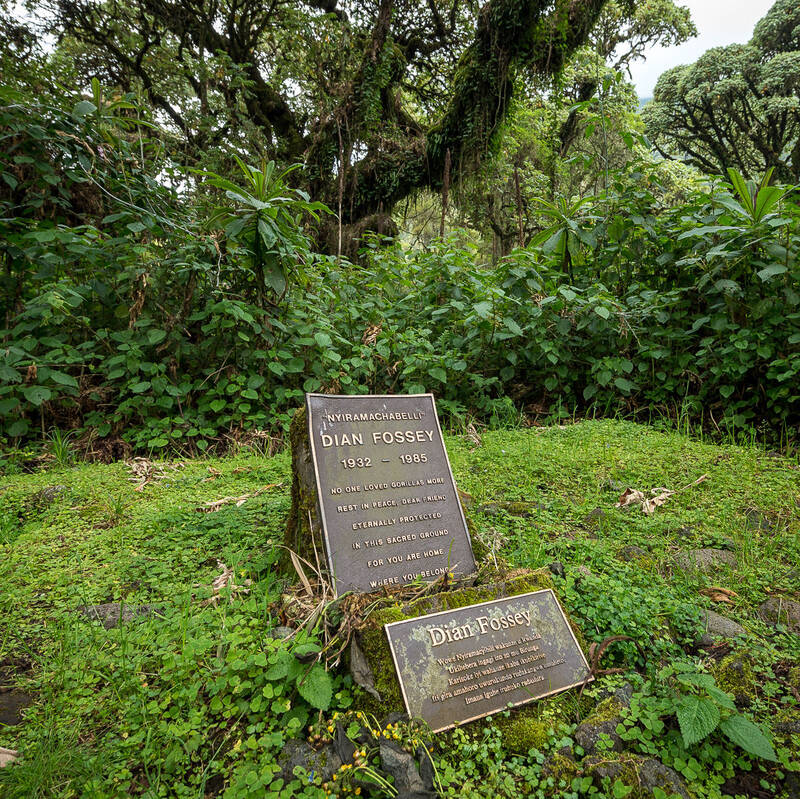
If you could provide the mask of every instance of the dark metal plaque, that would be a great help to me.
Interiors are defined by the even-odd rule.
[[[357,395],[353,396],[306,394],[309,430],[322,521],[331,572],[334,576],[337,596],[347,591],[369,592],[418,580],[432,581],[449,571],[461,576],[476,570],[471,544],[443,441],[432,395]]]
[[[552,590],[544,590],[486,602],[385,625],[408,716],[425,720],[435,733],[486,716],[512,706],[520,705],[582,684],[589,673],[587,661]]]

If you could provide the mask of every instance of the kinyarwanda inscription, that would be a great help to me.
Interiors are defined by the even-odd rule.
[[[431,581],[448,572],[458,575],[470,574],[475,568],[470,540],[438,422],[433,395],[357,395],[353,396],[306,394],[310,439],[323,528],[331,572],[334,576],[337,596],[347,591],[371,592],[386,586],[399,586],[419,579]]]
[[[385,628],[409,717],[424,719],[435,733],[495,713],[509,706],[517,706],[583,684],[589,675],[588,663],[552,590],[544,590],[485,602],[457,609],[387,624]]]

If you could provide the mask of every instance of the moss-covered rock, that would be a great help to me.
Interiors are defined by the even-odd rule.
[[[574,777],[578,775],[580,770],[575,760],[565,752],[559,751],[551,754],[547,757],[542,766],[542,778],[552,781],[553,788],[562,785],[569,785]]]
[[[623,747],[622,740],[616,730],[617,726],[622,720],[623,703],[615,696],[611,696],[599,703],[589,716],[581,723],[575,731],[575,740],[583,749],[585,753],[589,755],[608,750],[621,751]]]
[[[757,689],[757,678],[755,674],[753,658],[746,653],[739,651],[728,655],[712,667],[711,671],[719,688],[734,695],[736,703],[741,706],[750,704],[756,697]]]
[[[287,522],[284,540],[285,547],[314,564],[318,558],[325,562],[325,548],[321,525],[313,462],[309,440],[307,412],[304,405],[296,411],[290,424],[289,435],[291,449],[292,467],[291,509]]]
[[[618,781],[634,790],[627,794],[628,799],[654,799],[654,788],[658,788],[669,796],[675,794],[686,799],[691,799],[691,795],[678,774],[658,760],[626,753],[614,756],[604,755],[585,758],[581,763],[581,768],[587,775],[592,777],[596,787],[602,790],[606,784],[611,785]]]
[[[358,642],[372,673],[375,687],[381,698],[380,704],[373,696],[360,699],[360,709],[379,714],[404,710],[404,705],[384,627],[387,624],[442,611],[451,610],[495,599],[522,594],[544,589],[555,589],[550,572],[546,569],[532,571],[521,569],[510,571],[504,567],[483,566],[474,579],[448,590],[440,590],[410,601],[404,601],[401,593],[385,597],[374,604],[367,617],[362,620],[356,633]],[[586,642],[581,631],[567,614],[569,622],[582,649],[586,651]]]
[[[550,737],[551,724],[536,717],[529,712],[520,712],[513,713],[507,718],[494,718],[494,724],[500,730],[504,749],[510,753],[525,754],[532,749],[541,750],[545,749]]]

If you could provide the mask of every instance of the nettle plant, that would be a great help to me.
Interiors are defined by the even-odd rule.
[[[684,747],[689,750],[704,742],[717,732],[752,756],[777,763],[778,758],[771,742],[758,726],[746,716],[738,711],[732,697],[717,686],[713,676],[698,670],[696,665],[683,661],[675,661],[658,671],[655,683],[634,695],[625,723],[627,729],[622,738],[641,740],[642,727],[655,739],[663,738],[666,729],[665,719],[676,718]]]

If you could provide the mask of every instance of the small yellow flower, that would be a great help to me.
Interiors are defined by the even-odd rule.
[[[361,788],[359,787],[357,787],[354,792],[356,796],[359,796],[361,793]]]

